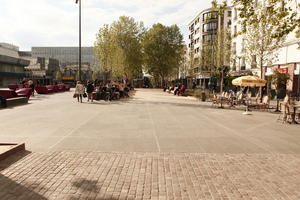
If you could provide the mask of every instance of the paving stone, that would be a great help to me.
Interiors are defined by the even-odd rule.
[[[49,152],[31,153],[20,160],[3,169],[0,174],[0,189],[1,199],[71,199],[128,200],[146,199],[169,200],[175,199],[186,200],[212,199],[216,200],[243,199],[291,199],[296,200],[300,199],[300,155],[296,154],[215,154],[187,153],[116,153],[60,151],[58,152]],[[1,166],[5,165],[6,161],[2,161]]]

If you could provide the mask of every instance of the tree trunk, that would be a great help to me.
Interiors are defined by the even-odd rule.
[[[224,77],[224,70],[222,67],[221,71],[222,69],[221,74],[220,87],[220,92],[222,95],[223,91]]]
[[[263,59],[262,57],[260,60],[261,75],[261,79],[265,80],[263,79],[265,79],[264,74]],[[260,101],[262,104],[263,96],[263,88],[261,85],[260,89],[259,94],[260,92]]]
[[[161,84],[160,85],[162,89],[164,86],[164,80],[165,78],[162,74],[161,77]]]

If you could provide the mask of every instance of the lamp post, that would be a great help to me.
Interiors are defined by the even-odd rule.
[[[241,61],[240,61],[242,57],[240,56],[236,57],[239,59],[239,70],[237,71],[241,71]]]
[[[298,84],[297,89],[298,97],[298,101],[300,101],[300,65],[297,67],[299,68],[298,71]]]
[[[81,0],[76,0],[76,4],[78,4],[79,1],[79,65],[78,69],[79,73],[79,81],[81,81]]]

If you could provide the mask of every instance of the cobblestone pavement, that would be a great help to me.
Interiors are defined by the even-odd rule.
[[[218,199],[289,199],[300,200],[300,154],[215,154],[185,153],[113,153],[89,152],[60,151],[58,152],[30,153],[17,161],[7,160],[0,163],[0,196],[2,200],[17,199],[46,199],[73,200],[77,199],[98,200],[124,200],[147,199],[167,200],[176,199]]]

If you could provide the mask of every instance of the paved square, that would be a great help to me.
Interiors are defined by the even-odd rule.
[[[290,199],[296,200],[300,199],[300,168],[300,155],[264,154],[196,154],[173,153],[169,154],[149,153],[113,153],[60,151],[62,152],[33,153],[1,172],[0,179],[0,194],[3,199],[86,199],[110,200],[161,199],[189,199],[193,200],[206,199]]]
[[[31,100],[29,105],[0,110],[0,142],[26,142],[28,149],[32,151],[83,150],[129,152],[180,152],[203,153],[300,153],[300,127],[277,123],[278,115],[260,112],[255,112],[250,116],[244,116],[241,111],[215,109],[192,98],[180,97],[165,93],[160,90],[139,89],[133,99],[125,101],[88,103],[80,104],[72,97],[73,92],[48,95],[41,95]]]
[[[72,92],[50,95],[40,95],[31,100],[29,105],[0,110],[0,142],[25,142],[30,153],[20,159],[16,156],[4,161],[0,162],[0,199],[80,199],[97,200],[175,199],[300,199],[300,127],[277,123],[277,115],[269,113],[255,112],[250,116],[242,116],[241,111],[213,109],[206,103],[202,103],[192,98],[178,97],[155,90],[140,89],[132,99],[115,102],[77,103],[72,97]]]

